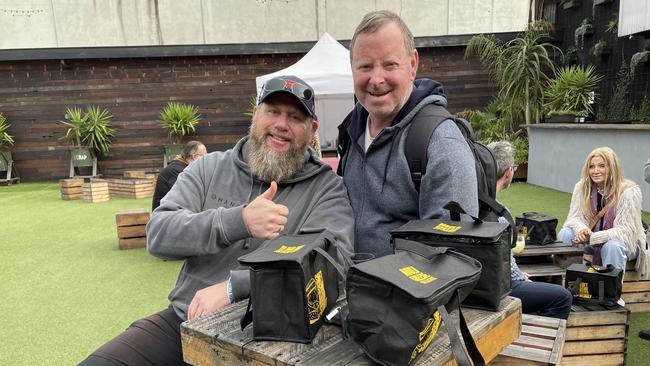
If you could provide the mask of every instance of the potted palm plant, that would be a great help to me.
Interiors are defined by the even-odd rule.
[[[74,168],[88,167],[92,165],[93,169],[92,175],[96,175],[96,158],[108,154],[115,134],[115,130],[112,126],[110,121],[112,117],[107,109],[94,106],[88,106],[84,114],[80,108],[75,107],[71,108],[67,108],[65,115],[65,121],[59,121],[69,127],[65,135],[62,139],[66,140],[71,147],[71,160],[70,175],[74,176]]]
[[[555,78],[550,81],[544,94],[545,100],[544,106],[547,112],[546,117],[546,121],[551,123],[574,122],[586,117],[592,112],[592,104],[595,97],[594,91],[598,83],[603,78],[595,73],[593,66],[585,67],[578,65],[565,66],[558,70]]]
[[[538,21],[529,24],[525,31],[518,35],[518,37],[506,43],[500,41],[493,37],[478,35],[471,38],[466,49],[466,57],[471,54],[477,55],[491,70],[499,88],[499,94],[502,98],[511,116],[523,115],[527,124],[538,121],[540,115],[542,104],[544,85],[548,78],[544,70],[554,71],[555,67],[550,53],[556,51],[561,54],[559,48],[545,41],[548,37],[551,26],[547,21]]]
[[[190,133],[195,131],[197,125],[200,120],[200,115],[196,106],[189,104],[171,101],[166,104],[159,116],[162,127],[166,129],[170,144],[165,146],[164,165],[166,166],[169,161],[173,160],[175,156],[179,154],[182,150],[182,138]]]
[[[7,132],[10,126],[6,121],[6,117],[0,112],[0,171],[6,171],[9,169],[9,165],[12,160],[11,153],[7,147],[13,145],[14,141],[13,136]]]

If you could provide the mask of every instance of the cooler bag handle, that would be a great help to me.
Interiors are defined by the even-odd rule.
[[[464,214],[469,216],[477,223],[481,223],[484,221],[482,220],[469,214],[468,215],[459,203],[454,201],[449,201],[443,208],[449,211],[450,213],[450,217],[452,221],[460,221],[460,214]]]
[[[440,305],[437,309],[440,313],[450,340],[450,347],[459,366],[484,366],[485,362],[470,332],[460,306],[459,288],[455,293],[454,298],[450,301],[457,304],[457,308],[459,312],[460,328],[466,350],[463,347],[453,321],[449,315],[444,305]]]
[[[434,247],[428,246],[418,242],[406,239],[394,238],[394,247],[396,251],[398,250],[410,252],[415,254],[428,260],[432,260],[435,256],[446,253],[450,249],[447,247]]]
[[[501,205],[495,200],[491,200],[488,202],[496,211],[496,207],[500,207],[499,214],[507,220],[510,225],[511,229],[511,248],[515,248],[517,238],[515,232],[515,223],[509,211],[505,207]],[[465,211],[460,204],[454,201],[449,201],[443,208],[448,210],[450,213],[450,217],[452,221],[460,221],[460,214],[465,214],[473,219],[475,223],[484,223],[481,219],[468,214]],[[481,197],[484,199],[486,197]]]
[[[319,247],[314,247],[316,248],[313,248],[316,252],[320,254],[329,262],[333,265],[333,266],[342,277],[343,278],[345,278],[345,273],[343,269],[337,261],[328,253],[323,249]],[[342,257],[347,258],[344,254]]]

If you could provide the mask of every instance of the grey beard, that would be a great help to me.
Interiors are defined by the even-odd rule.
[[[256,177],[269,182],[274,181],[279,182],[291,177],[300,171],[304,165],[304,154],[307,148],[306,144],[304,147],[295,146],[291,146],[290,149],[283,153],[278,153],[268,148],[263,137],[256,136],[251,132],[250,139],[250,145],[249,164],[251,171]]]

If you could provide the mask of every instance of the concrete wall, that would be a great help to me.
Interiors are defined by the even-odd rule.
[[[534,184],[570,193],[578,180],[586,157],[596,147],[609,146],[616,152],[620,159],[625,177],[638,183],[643,193],[643,211],[650,211],[650,185],[644,181],[643,172],[643,165],[650,157],[650,125],[612,125],[590,124],[539,124],[528,127],[529,141],[528,182]]]
[[[340,0],[0,0],[0,49],[74,47],[254,43],[316,41],[323,32],[329,32],[336,39],[350,39],[356,26],[363,15],[371,10],[388,9],[395,11],[403,17],[416,37],[481,33],[490,33],[520,31],[527,25],[529,0],[362,0],[358,1]]]

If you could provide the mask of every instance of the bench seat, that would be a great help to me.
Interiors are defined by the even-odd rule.
[[[566,321],[562,319],[558,319],[535,315],[527,314],[522,314],[522,331],[520,336],[510,345],[502,350],[499,354],[490,364],[502,366],[509,365],[557,365],[561,362],[564,343],[564,336],[566,328]]]
[[[565,275],[566,271],[565,269],[553,263],[531,263],[529,264],[524,264],[518,265],[521,271],[528,273],[530,279],[536,280],[540,280],[544,282],[548,282],[563,285]]]

